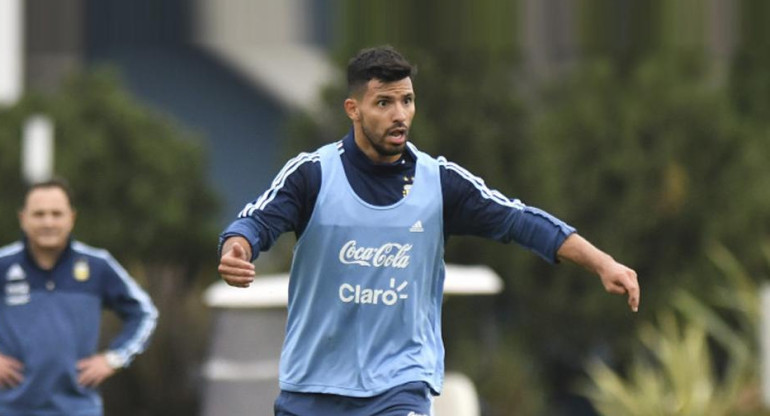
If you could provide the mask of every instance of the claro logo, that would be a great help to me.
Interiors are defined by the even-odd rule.
[[[366,267],[389,267],[403,269],[409,265],[410,256],[408,254],[413,244],[386,243],[379,247],[358,247],[356,240],[351,240],[344,244],[339,253],[339,259],[342,264],[354,264]]]
[[[393,306],[401,299],[408,299],[407,293],[402,293],[408,285],[407,280],[396,286],[395,278],[391,278],[389,288],[387,289],[375,289],[362,287],[361,285],[354,285],[347,283],[343,283],[339,289],[339,297],[341,301],[345,303],[364,304],[383,304],[387,306]]]

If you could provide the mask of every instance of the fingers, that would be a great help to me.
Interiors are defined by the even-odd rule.
[[[93,388],[97,387],[105,380],[115,372],[109,365],[103,356],[94,356],[79,361],[76,366],[79,373],[78,376],[78,383],[83,386]]]
[[[246,288],[253,282],[255,275],[255,266],[249,261],[249,256],[245,249],[237,241],[222,255],[218,268],[218,272],[227,284],[235,287]]]
[[[101,385],[107,377],[105,375],[99,374],[92,372],[86,373],[81,373],[78,380],[79,384],[86,387],[95,388]]]
[[[607,286],[607,292],[612,294],[619,295],[623,295],[627,293],[626,287],[617,282],[613,282],[608,288]]]
[[[0,356],[0,387],[5,388],[12,388],[17,386],[22,383],[24,379],[23,374],[23,364],[17,360],[7,356]]]
[[[229,276],[247,278],[255,276],[255,268],[251,263],[239,261],[237,262],[229,261],[223,258],[220,262],[218,269],[219,273],[224,276]]]
[[[0,385],[3,388],[11,388],[15,387],[19,385],[23,382],[24,378],[21,372],[17,371],[9,370],[0,374]]]
[[[641,294],[636,273],[631,271],[632,275],[627,279],[629,280],[627,288],[628,294],[628,304],[632,311],[637,312],[639,307]]]
[[[76,368],[78,371],[78,384],[85,386],[88,386],[91,381],[93,377],[90,372],[89,367],[89,359],[84,359],[77,362]]]
[[[82,386],[89,387],[94,387],[96,384],[96,377],[90,373],[87,369],[79,373],[78,378],[78,384]]]
[[[229,285],[234,287],[243,288],[248,288],[255,278],[251,277],[247,278],[241,277],[237,277],[222,275],[223,280]]]
[[[250,283],[254,280],[255,274],[253,270],[246,270],[239,268],[227,267],[220,265],[218,269],[219,273],[223,279],[229,283]]]
[[[605,282],[606,289],[609,293],[621,295],[628,294],[628,305],[633,312],[637,312],[640,304],[640,289],[636,272],[629,268],[620,264],[616,264],[616,267],[613,273],[609,274]]]
[[[613,279],[611,289],[608,289],[611,293],[628,295],[628,305],[633,312],[637,312],[638,310],[640,299],[640,288],[638,282],[637,275],[635,271],[627,267],[620,265],[621,269],[617,276]]]
[[[255,277],[255,269],[253,264],[225,254],[222,258],[218,267],[218,271],[225,282],[232,286],[239,287],[248,287]]]
[[[249,273],[253,274],[255,269],[254,265],[250,262],[236,257],[231,254],[233,252],[229,252],[224,254],[220,260],[220,268],[223,268],[235,270],[240,270],[244,273],[248,274]]]
[[[103,382],[106,377],[100,375],[94,372],[90,371],[84,371],[79,374],[78,379],[78,383],[83,386],[93,388],[97,387]]]

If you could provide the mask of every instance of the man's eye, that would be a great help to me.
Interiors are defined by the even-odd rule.
[[[388,102],[385,100],[381,100],[377,102],[377,104],[379,107],[383,107],[387,105]]]

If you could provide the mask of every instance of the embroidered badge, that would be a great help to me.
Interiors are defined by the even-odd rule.
[[[403,176],[404,183],[402,194],[404,198],[408,195],[411,190],[414,180],[414,176],[410,177],[406,176]]]
[[[73,271],[74,278],[78,281],[83,282],[89,279],[90,275],[90,270],[88,262],[84,258],[76,261],[74,266]]]

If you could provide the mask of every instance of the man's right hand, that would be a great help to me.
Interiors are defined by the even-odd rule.
[[[11,357],[0,354],[0,388],[6,389],[18,386],[24,379],[22,372],[23,372],[23,364],[19,361]]]
[[[224,242],[218,270],[223,280],[231,286],[244,288],[249,287],[255,276],[255,270],[254,265],[250,262],[251,256],[251,246],[245,238],[238,236],[234,236],[229,238]]]

